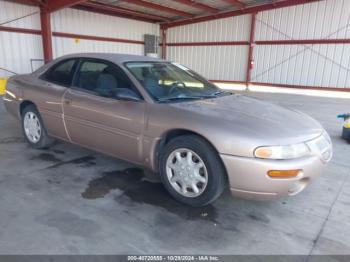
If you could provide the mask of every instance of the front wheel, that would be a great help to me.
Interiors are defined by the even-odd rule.
[[[193,135],[188,135],[175,138],[165,145],[161,155],[160,164],[160,173],[163,184],[172,196],[177,200],[185,204],[193,206],[203,206],[212,202],[220,196],[224,189],[226,184],[226,173],[218,154],[213,147],[200,137]]]

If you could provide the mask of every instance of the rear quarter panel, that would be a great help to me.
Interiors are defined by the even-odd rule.
[[[33,103],[37,108],[43,120],[45,126],[50,136],[51,135],[66,140],[67,137],[63,122],[62,99],[63,95],[67,88],[61,86],[55,85],[42,80],[35,74],[29,74],[27,75],[21,75],[10,78],[8,84],[8,89],[5,99],[4,97],[6,109],[18,118],[20,118],[20,104],[26,101]]]
[[[68,140],[66,131],[64,127],[63,118],[63,113],[62,100],[63,96],[67,89],[66,87],[61,86],[47,82],[39,78],[35,74],[23,79],[23,85],[22,89],[23,99],[28,100],[34,103],[39,111],[49,135],[65,140]]]
[[[12,115],[19,119],[20,117],[20,112],[19,108],[20,104],[22,101],[22,93],[21,84],[19,81],[20,76],[13,76],[8,79],[6,87],[6,92],[3,98],[5,107],[8,112]]]

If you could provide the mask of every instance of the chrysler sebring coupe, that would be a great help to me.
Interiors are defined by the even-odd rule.
[[[298,194],[315,178],[332,157],[332,144],[329,136],[319,123],[305,114],[245,96],[221,90],[213,84],[190,69],[176,63],[150,57],[116,54],[89,53],[64,56],[45,65],[31,74],[15,76],[9,79],[4,99],[7,110],[21,120],[24,135],[28,143],[36,149],[48,148],[57,139],[80,145],[93,150],[128,161],[157,173],[168,192],[177,200],[192,206],[203,206],[217,199],[226,187],[230,187],[231,194],[249,199],[266,200]]]

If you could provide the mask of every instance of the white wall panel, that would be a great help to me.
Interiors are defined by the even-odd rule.
[[[304,45],[300,44],[298,45],[270,45],[256,46],[254,53],[255,66],[252,76],[252,82],[258,82],[280,84],[331,87],[350,87],[350,79],[349,75],[350,65],[350,44],[342,44]],[[256,40],[288,40],[311,39],[350,39],[350,1],[346,0],[327,0],[308,4],[258,13],[257,20]]]
[[[299,45],[256,45],[253,53],[255,65],[252,74],[251,81],[278,84],[300,85],[330,87],[350,87],[350,44]],[[350,39],[350,0],[326,0],[312,3],[262,12],[259,12],[257,16],[255,40],[288,40],[311,39]],[[169,59],[182,63],[194,69],[210,79],[245,81],[248,52],[248,46],[215,46],[175,47],[167,47]],[[168,30],[168,43],[182,42],[249,41],[251,15],[245,15],[172,28]]]
[[[63,9],[63,10],[56,12],[52,15],[52,30],[58,32],[98,36],[116,38],[120,38],[143,41],[144,39],[143,34],[152,34],[159,35],[159,25],[140,21],[99,14],[90,12],[73,9]]]
[[[180,63],[190,68],[211,80],[228,80],[245,81],[245,77],[247,65],[247,60],[248,46],[194,46],[190,47],[179,46],[175,47],[167,47],[167,59]]]
[[[31,72],[30,59],[35,58],[42,59],[42,48],[41,39],[39,35],[20,34],[0,31],[0,68],[3,68],[19,73]],[[39,8],[36,7],[18,4],[12,2],[0,0],[0,23],[2,26],[19,28],[34,29],[40,29],[40,21]],[[0,77],[7,77],[13,75],[10,73],[0,69]],[[19,20],[7,22],[23,16],[27,16]]]
[[[193,24],[170,28],[168,29],[167,42],[171,43],[184,42],[198,42],[225,41],[248,41],[250,33],[249,34],[250,29],[251,17],[250,15],[243,15],[245,16],[240,16],[221,19],[205,22]]]
[[[119,53],[140,55],[144,55],[144,46],[140,44],[132,44],[124,43],[108,42],[100,41],[86,40],[82,39],[79,43],[76,43],[74,39],[68,38],[57,37],[53,37],[53,46],[54,56],[57,57],[64,55],[73,53],[90,52]]]
[[[52,19],[52,25],[53,31],[58,32],[97,36],[102,37],[121,38],[131,40],[135,40],[144,41],[144,34],[152,34],[159,35],[159,25],[140,21],[104,15],[72,9],[65,9],[53,14]],[[84,52],[110,52],[143,55],[144,53],[144,46],[140,44],[134,44],[113,42],[86,40],[82,39],[76,44],[75,39],[59,37],[53,37],[54,58],[66,54]]]
[[[53,13],[51,19],[52,31],[76,34],[78,34],[143,41],[144,39],[144,34],[152,34],[159,35],[159,25],[150,23],[89,12],[72,9],[65,9],[60,11]],[[19,73],[27,73],[31,72],[30,59],[43,59],[42,50],[41,36],[37,35],[18,33],[0,32],[0,67]],[[61,56],[67,54],[81,52],[110,52],[143,55],[145,47],[141,44],[133,44],[113,42],[86,40],[82,39],[77,44],[73,38],[53,37],[53,47],[54,57]],[[41,30],[39,8],[0,0],[0,23],[31,14],[30,16],[4,25],[5,26]],[[8,76],[11,74],[0,69],[0,77]],[[33,64],[35,68],[41,64],[39,61]]]
[[[229,80],[244,81],[246,73],[247,63],[248,45],[235,46],[219,45],[217,46],[167,46],[167,59],[180,63],[196,71],[209,79],[216,80]],[[245,15],[243,16],[233,17],[177,27],[168,29],[167,34],[167,43],[192,42],[211,42],[234,41],[249,41],[251,19],[251,15]]]
[[[350,44],[326,44],[320,45],[256,45],[254,49],[254,56],[255,66],[252,73],[252,81],[268,83],[331,87],[350,87]],[[258,13],[255,40],[266,40],[330,39],[350,39],[350,0],[326,0],[318,2],[273,10]],[[222,46],[167,46],[167,53],[168,59],[181,63],[197,71],[210,79],[244,81],[246,77],[248,46]],[[52,19],[53,31],[69,33],[136,40],[143,40],[143,34],[154,34],[159,35],[159,25],[72,9],[65,9],[53,14]],[[167,36],[167,43],[196,42],[249,41],[251,15],[245,15],[182,26],[168,29]],[[42,58],[41,36],[17,33],[0,32],[0,66],[19,73],[30,72],[30,58]],[[136,54],[143,54],[143,45],[122,43],[94,41],[81,39],[78,44],[72,38],[53,37],[54,56],[59,56],[70,53],[83,52],[112,52]],[[0,0],[0,23],[33,13],[40,12],[38,8]],[[40,18],[38,13],[10,23],[4,26],[34,29],[40,29]],[[0,77],[8,74],[0,69]]]
[[[18,73],[26,73],[31,72],[31,68],[30,59],[36,58],[37,59],[42,59],[43,57],[41,38],[39,35],[34,35],[13,33],[5,32],[0,32],[0,67]],[[13,75],[3,70],[0,70],[0,77],[7,77]]]
[[[39,11],[40,11],[38,7],[31,6],[18,4],[12,2],[0,0],[0,24],[4,25],[2,26],[13,27],[32,29],[40,29],[40,16]],[[3,23],[23,16],[27,16],[27,17],[14,21],[4,24]]]
[[[350,0],[324,0],[307,4],[272,10],[258,13],[257,17],[256,34],[255,40],[282,40],[301,39],[346,38],[350,38],[350,31],[346,29],[349,27]]]
[[[271,46],[257,46],[255,50],[256,63],[252,78],[252,82],[259,82],[280,84],[297,85],[317,86],[328,87],[350,87],[350,45],[336,45],[309,45],[305,46],[301,45]]]

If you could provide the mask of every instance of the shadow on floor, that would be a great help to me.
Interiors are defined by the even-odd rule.
[[[204,207],[196,208],[183,205],[170,197],[161,183],[155,183],[145,180],[143,170],[138,168],[127,168],[129,169],[105,172],[104,172],[102,176],[90,181],[85,191],[81,194],[84,199],[93,199],[102,198],[111,191],[117,189],[123,191],[122,195],[115,198],[116,201],[121,203],[125,201],[131,201],[143,204],[147,204],[163,208],[172,213],[177,215],[182,218],[189,220],[194,220],[198,219],[210,221],[216,223],[217,212],[214,206],[210,205]]]

